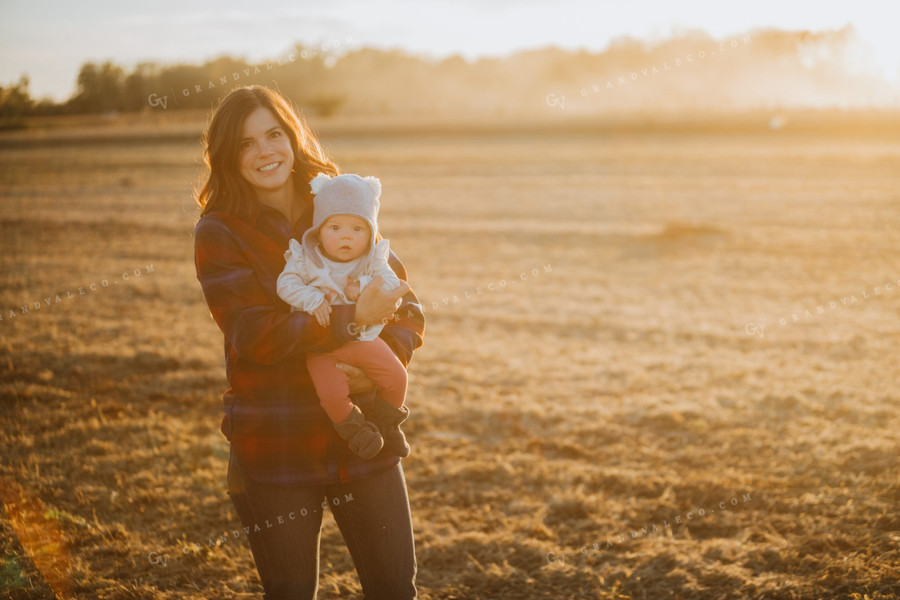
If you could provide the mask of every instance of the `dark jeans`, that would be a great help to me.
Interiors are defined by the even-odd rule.
[[[360,580],[365,600],[404,600],[417,598],[415,584],[416,564],[411,517],[404,474],[400,465],[348,483],[298,487],[281,487],[262,484],[248,477],[233,458],[229,461],[228,492],[246,532],[249,526],[248,538],[255,563],[265,591],[264,600],[314,600],[317,595],[320,534],[324,505],[330,508],[351,555]]]

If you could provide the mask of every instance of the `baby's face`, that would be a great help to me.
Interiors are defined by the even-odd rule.
[[[371,237],[370,228],[365,220],[355,215],[332,215],[321,225],[319,233],[323,248],[327,257],[340,262],[346,262],[362,256],[366,251]]]

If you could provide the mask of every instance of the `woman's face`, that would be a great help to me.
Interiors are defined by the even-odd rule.
[[[357,216],[340,214],[329,217],[320,227],[319,235],[324,251],[329,258],[342,262],[346,262],[362,256],[367,249],[371,236],[369,225],[365,220]]]
[[[271,111],[263,107],[258,107],[244,120],[239,143],[239,169],[241,174],[257,191],[274,192],[283,188],[291,178],[291,172],[294,162],[294,155],[288,136]]]

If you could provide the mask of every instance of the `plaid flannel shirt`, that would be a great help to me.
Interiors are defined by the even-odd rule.
[[[276,293],[276,281],[285,265],[284,253],[291,238],[299,239],[312,222],[312,205],[303,213],[295,230],[281,212],[251,199],[253,213],[247,220],[221,212],[212,212],[199,219],[194,231],[196,272],[211,314],[223,333],[226,374],[230,388],[223,393],[224,415],[220,429],[231,443],[237,461],[249,476],[264,483],[285,486],[345,482],[394,466],[400,459],[384,451],[369,461],[350,452],[321,407],[305,363],[306,352],[331,350],[357,337],[350,331],[356,305],[334,306],[329,327],[321,327],[312,315],[291,309]],[[423,310],[412,290],[405,295],[393,321],[386,324],[380,335],[404,365],[408,365],[414,350],[421,346],[425,327]],[[407,280],[405,268],[392,252],[388,263],[400,279]]]

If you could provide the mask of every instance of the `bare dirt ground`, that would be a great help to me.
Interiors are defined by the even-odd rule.
[[[384,183],[381,227],[405,265],[428,314],[426,341],[410,365],[411,457],[404,459],[416,534],[422,599],[900,599],[900,495],[897,343],[900,339],[900,142],[896,137],[762,128],[757,132],[517,133],[474,135],[331,135],[324,139],[344,171],[378,175]],[[262,597],[251,556],[224,488],[227,443],[218,431],[224,378],[220,333],[210,318],[194,275],[191,232],[197,214],[189,192],[199,173],[200,144],[179,140],[31,143],[20,137],[0,149],[0,593],[9,598],[193,599]],[[330,514],[323,533],[320,599],[362,596],[351,561]]]

